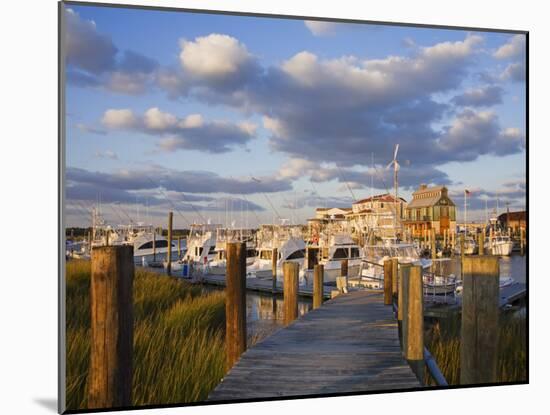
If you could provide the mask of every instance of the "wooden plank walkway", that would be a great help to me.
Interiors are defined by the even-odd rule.
[[[240,400],[356,392],[367,392],[388,389],[419,388],[420,384],[402,355],[398,335],[397,323],[392,312],[392,307],[383,305],[383,295],[378,292],[357,291],[341,295],[327,302],[320,308],[313,310],[290,325],[281,329],[243,354],[241,358],[211,394],[207,400],[218,401]]]
[[[248,290],[268,293],[272,293],[272,278],[264,278],[248,277],[246,280],[246,287]],[[220,286],[225,286],[225,275],[214,275],[206,274],[200,277],[201,281],[208,284]],[[304,286],[299,287],[298,295],[305,297],[313,297],[313,285]],[[329,299],[332,291],[337,288],[334,286],[330,286],[324,285],[324,297]],[[276,293],[283,294],[283,282],[277,281]]]

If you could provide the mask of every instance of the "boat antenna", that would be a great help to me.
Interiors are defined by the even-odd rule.
[[[161,194],[169,203],[172,207],[182,218],[187,225],[190,226],[190,223],[175,205],[162,189],[162,187],[159,183],[155,183],[152,178],[147,175],[147,179],[154,185],[158,188],[157,189]],[[204,223],[204,219],[192,203],[190,203],[190,205],[194,210],[195,212]]]
[[[263,197],[264,196],[268,203],[271,207],[273,211],[277,216],[279,220],[282,220],[282,218],[278,212],[275,208],[270,199],[265,192],[262,192]],[[261,180],[251,176],[251,179],[256,182],[261,184]]]
[[[340,180],[344,182],[347,188],[351,195],[354,202],[357,200],[351,188],[342,171],[338,165],[336,163],[336,167],[339,175]]]

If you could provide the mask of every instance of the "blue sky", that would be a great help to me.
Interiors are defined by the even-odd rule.
[[[67,225],[89,225],[89,209],[101,199],[105,216],[116,223],[124,211],[135,219],[164,225],[167,210],[176,209],[176,227],[206,219],[242,225],[273,221],[277,216],[300,222],[314,215],[315,206],[349,206],[353,200],[386,191],[393,181],[385,167],[391,160],[395,144],[400,144],[400,194],[409,201],[412,191],[422,183],[446,185],[461,208],[464,188],[471,190],[470,216],[484,218],[485,198],[492,209],[498,197],[501,211],[507,202],[513,211],[525,207],[525,36],[515,34],[324,22],[70,5],[66,10]]]

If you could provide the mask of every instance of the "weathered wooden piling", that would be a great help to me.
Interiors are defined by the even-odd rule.
[[[173,213],[171,210],[168,214],[168,221],[167,240],[168,238],[167,245],[167,267],[166,269],[167,275],[171,275],[171,271],[172,251],[172,233],[173,217]]]
[[[465,258],[463,264],[464,268],[462,302],[461,344],[460,354],[461,358],[460,384],[490,383],[497,381],[498,324],[499,316],[499,258],[495,256],[474,256]]]
[[[277,270],[278,252],[277,248],[273,248],[272,251],[272,292],[275,293],[277,284]]]
[[[178,260],[181,259],[182,255],[181,257],[181,236],[178,236],[177,240],[178,242]]]
[[[284,321],[285,325],[288,325],[298,317],[298,293],[299,263],[287,261],[283,263],[284,289]]]
[[[431,236],[430,240],[431,244],[431,255],[432,259],[436,259],[437,258],[436,241],[436,237],[435,228],[432,228],[431,231]]]
[[[319,249],[314,247],[308,247],[307,250],[307,270],[313,270],[314,266],[318,264],[318,253]]]
[[[340,272],[340,276],[343,277],[348,277],[348,259],[342,259],[340,263],[341,267]]]
[[[109,408],[132,405],[131,399],[133,368],[133,287],[134,273],[133,246],[121,245],[98,247],[93,248],[91,254],[91,283],[90,288],[91,318],[91,337],[90,362],[88,380],[88,408]]]
[[[524,228],[520,228],[520,254],[523,256],[525,252],[525,247],[526,233]]]
[[[153,262],[156,262],[156,231],[157,230],[153,231],[153,239],[152,243],[153,255]]]
[[[398,281],[399,285],[398,290],[398,321],[401,322],[403,321],[403,317],[406,301],[407,296],[406,295],[405,284],[405,280],[410,272],[411,264],[401,264],[399,267],[399,276]]]
[[[384,305],[392,305],[392,298],[393,276],[393,268],[392,261],[393,260],[389,259],[384,261],[383,267],[384,277]]]
[[[493,227],[490,227],[490,233],[488,243],[488,248],[487,253],[488,255],[492,255],[493,253],[493,246],[494,242],[493,238],[494,236],[494,232]]]
[[[407,331],[407,341],[405,344],[405,358],[412,361],[423,361],[423,351],[424,347],[423,338],[423,323],[424,319],[423,314],[423,297],[422,274],[422,267],[415,265],[410,267],[408,274],[404,277],[408,279],[406,291],[407,298],[405,314]]]
[[[399,281],[398,283],[399,276],[398,269],[399,267],[398,258],[393,258],[391,259],[392,265],[392,294],[393,300],[397,300],[398,287]]]
[[[324,266],[321,264],[316,264],[314,267],[313,293],[313,309],[317,308],[321,306],[323,302],[324,286]]]
[[[485,252],[485,243],[484,245],[485,239],[484,230],[482,230],[478,235],[478,255],[482,256]]]
[[[246,242],[231,242],[226,244],[226,303],[226,367],[228,371],[239,359],[241,355],[246,349]]]

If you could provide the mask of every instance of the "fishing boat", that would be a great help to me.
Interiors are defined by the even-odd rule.
[[[206,267],[209,261],[214,260],[215,258],[216,239],[217,229],[221,228],[221,225],[207,223],[205,224],[191,224],[190,231],[187,241],[187,250],[185,255],[183,256],[183,260]]]
[[[385,243],[387,244],[366,246],[363,249],[363,259],[361,262],[359,277],[362,284],[371,289],[383,289],[384,285],[384,275],[383,266],[385,261],[392,258],[397,258],[400,264],[405,264],[420,265],[425,270],[429,269],[434,262],[430,259],[421,257],[418,247],[414,244],[410,243],[388,242]],[[443,290],[447,289],[447,283],[437,279],[429,279],[426,274],[424,277],[424,283],[434,286],[441,285]]]
[[[246,242],[246,265],[249,266],[253,264],[257,256],[253,231],[249,229],[238,229],[224,228],[217,230],[216,242],[214,252],[214,258],[208,262],[208,266],[207,273],[214,275],[225,275],[226,271],[226,264],[227,260],[226,253],[226,244],[229,242]]]
[[[348,260],[348,277],[355,277],[359,275],[359,271],[361,264],[361,248],[353,240],[349,234],[345,233],[331,234],[329,238],[319,240],[319,245],[321,257],[319,261],[324,267],[324,282],[335,282],[337,277],[341,276],[341,264],[342,260]]]
[[[474,237],[472,235],[465,233],[464,236],[464,254],[467,255],[472,255],[476,252],[477,248],[477,244]],[[461,248],[460,243],[457,243],[455,247],[455,252],[456,254],[460,254],[460,250]]]
[[[486,242],[485,247],[489,249],[492,255],[507,256],[511,255],[513,247],[513,242],[510,237],[511,236],[500,234],[497,234],[490,236],[488,241]]]
[[[277,270],[277,279],[282,279],[282,264],[285,262],[294,262],[299,264],[300,268],[300,282],[303,283],[304,273],[303,273],[305,258],[306,245],[302,235],[302,231],[300,227],[288,225],[262,225],[257,236],[258,245],[257,250],[257,257],[253,263],[247,267],[247,275],[250,277],[263,278],[272,277],[273,249],[277,247],[277,258],[275,259]]]

